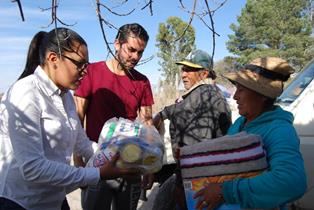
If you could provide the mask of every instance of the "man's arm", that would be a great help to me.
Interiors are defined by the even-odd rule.
[[[141,106],[139,112],[139,117],[144,124],[149,125],[153,125],[152,112],[152,106]],[[151,189],[154,181],[154,174],[147,174],[143,176],[142,182],[141,199],[145,201],[147,200],[146,195],[146,190]]]
[[[88,100],[84,98],[76,96],[74,96],[74,99],[76,107],[77,113],[81,122],[81,123],[84,128],[84,121],[86,113],[86,112],[88,105]]]
[[[86,112],[88,105],[88,100],[84,98],[76,96],[74,96],[75,106],[76,104],[76,110],[82,125],[82,127],[84,127],[84,123]],[[83,160],[82,156],[80,156],[74,153],[73,156],[74,165],[77,167],[84,167],[86,163]]]
[[[160,130],[162,123],[163,120],[161,112],[160,112],[156,114],[153,119],[153,124],[160,133]]]
[[[141,106],[140,109],[139,114],[139,118],[141,119],[144,124],[149,125],[153,125],[152,114],[152,106]]]

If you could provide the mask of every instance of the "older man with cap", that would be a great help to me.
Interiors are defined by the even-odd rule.
[[[173,147],[189,145],[202,141],[204,139],[216,138],[225,134],[231,123],[231,117],[229,105],[228,105],[219,88],[213,82],[216,77],[216,75],[212,68],[212,59],[207,53],[201,50],[195,50],[188,55],[185,60],[176,63],[181,67],[181,75],[182,81],[186,90],[179,101],[172,105],[166,107],[154,118],[154,124],[158,127],[159,120],[170,119],[170,133]]]
[[[215,85],[213,81],[216,77],[215,73],[212,68],[212,59],[207,53],[201,50],[193,50],[184,60],[176,63],[181,67],[181,75],[182,81],[186,90],[182,96],[181,100],[174,104],[166,107],[154,117],[154,123],[157,128],[161,120],[168,119],[170,120],[170,133],[172,146],[174,150],[179,147],[194,144],[206,140],[218,137],[225,135],[231,123],[231,113],[229,107],[219,88]],[[160,201],[157,209],[166,209],[166,206],[161,207]],[[171,181],[166,184],[171,185]],[[181,201],[185,202],[184,197]],[[167,200],[171,201],[168,196]]]
[[[236,85],[236,91],[233,98],[237,101],[240,116],[228,130],[228,134],[232,135],[243,131],[261,136],[269,165],[268,170],[255,177],[247,178],[238,178],[230,181],[226,181],[222,184],[208,184],[201,190],[194,195],[198,202],[196,208],[201,208],[212,209],[223,203],[232,204],[239,204],[239,209],[286,209],[285,205],[299,198],[305,193],[306,187],[306,178],[302,156],[299,150],[299,138],[293,126],[293,115],[289,112],[285,111],[275,104],[275,99],[283,92],[284,84],[294,70],[285,60],[275,57],[267,57],[263,58],[257,58],[238,72],[228,73],[224,76]]]

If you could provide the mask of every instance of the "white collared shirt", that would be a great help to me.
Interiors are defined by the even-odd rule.
[[[41,67],[37,67],[35,73],[27,77],[16,82],[5,94],[0,105],[0,197],[4,197],[12,200],[28,210],[60,210],[62,201],[63,201],[68,190],[77,188],[81,186],[92,185],[97,184],[100,178],[99,168],[76,168],[69,165],[73,151],[88,159],[93,154],[92,143],[87,137],[81,125],[75,109],[73,98],[69,91],[61,94],[60,90],[49,78]]]

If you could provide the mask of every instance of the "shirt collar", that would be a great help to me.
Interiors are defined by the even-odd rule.
[[[49,96],[57,95],[62,96],[68,91],[63,91],[57,87],[53,81],[49,78],[47,74],[41,67],[42,66],[38,66],[35,71],[34,74],[41,82],[38,84],[40,85],[42,90]]]

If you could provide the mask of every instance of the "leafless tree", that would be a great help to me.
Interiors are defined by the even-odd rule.
[[[136,11],[141,10],[148,10],[150,16],[152,16],[154,12],[153,6],[154,0],[95,0],[95,8],[104,41],[109,54],[115,56],[113,50],[112,52],[111,43],[107,39],[106,33],[106,29],[113,29],[118,30],[118,27],[111,23],[107,15],[123,16],[127,16]],[[208,29],[212,36],[212,59],[214,58],[215,52],[215,45],[216,47],[215,37],[220,35],[215,31],[215,27],[213,17],[216,11],[222,7],[228,0],[196,0],[190,1],[178,0],[178,5],[189,17],[188,25],[191,25],[196,16],[204,25],[204,27]],[[54,24],[55,29],[59,24],[67,26],[71,26],[71,24],[66,24],[63,20],[59,19],[57,13],[59,4],[59,0],[51,0],[51,7],[47,8],[42,8],[42,12],[43,11],[51,10],[51,21],[49,25]],[[123,14],[116,11],[118,7],[119,8],[124,7],[128,3],[130,4],[131,1],[135,6],[128,12]],[[10,0],[14,3],[17,3],[22,21],[25,21],[23,11],[22,4],[20,0]],[[179,41],[184,35],[188,27],[187,27],[179,38],[174,41]],[[144,60],[140,63],[144,63],[152,59],[153,57]]]

